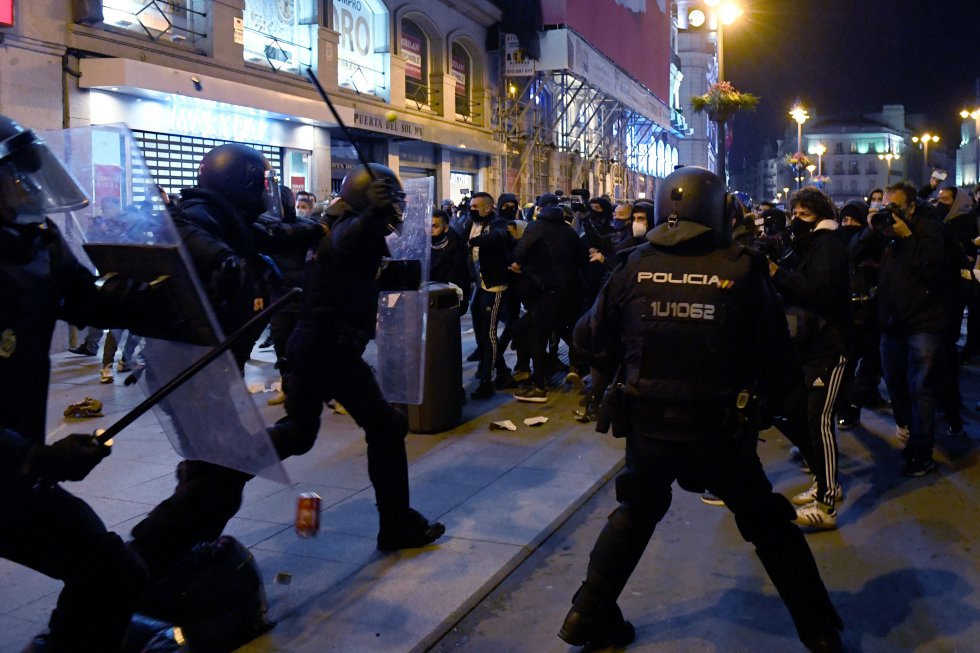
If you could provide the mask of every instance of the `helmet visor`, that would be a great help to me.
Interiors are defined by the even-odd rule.
[[[264,214],[271,216],[278,219],[282,219],[283,215],[279,179],[274,170],[266,170],[264,173],[263,198],[263,202],[265,209]]]
[[[29,213],[34,212],[42,213],[78,210],[88,205],[89,200],[79,184],[47,147],[30,129],[0,142],[0,176],[3,180],[5,199],[19,209]]]

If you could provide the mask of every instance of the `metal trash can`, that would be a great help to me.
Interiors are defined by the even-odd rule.
[[[452,429],[460,423],[465,395],[462,380],[462,360],[460,316],[460,303],[455,286],[443,283],[432,283],[425,287],[428,293],[428,313],[425,328],[425,338],[423,396],[421,405],[401,405],[408,418],[410,431],[414,433],[436,433]]]

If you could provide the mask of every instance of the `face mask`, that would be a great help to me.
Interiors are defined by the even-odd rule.
[[[936,210],[940,218],[945,218],[949,213],[951,209],[951,205],[943,203],[937,203]]]
[[[623,220],[616,218],[613,219],[614,228],[618,230],[623,230],[626,226],[626,220]]]
[[[632,224],[632,234],[634,238],[642,238],[646,234],[647,230],[647,226],[645,223],[634,221]]]
[[[310,215],[310,211],[307,209],[297,209],[296,214],[298,218],[308,218]]]
[[[795,241],[808,237],[816,226],[816,222],[808,222],[795,217],[791,223],[790,227]]]
[[[854,235],[862,231],[864,227],[857,225],[845,225],[847,226],[842,226],[838,229],[843,235],[844,239],[849,241]]]
[[[881,206],[881,201],[871,201],[869,207],[871,212],[878,210]]]
[[[517,212],[517,208],[512,206],[508,206],[501,209],[500,214],[501,217],[507,220],[512,220],[516,218]]]
[[[468,211],[470,216],[473,221],[479,223],[485,220],[484,216],[481,215],[477,209],[472,208]]]

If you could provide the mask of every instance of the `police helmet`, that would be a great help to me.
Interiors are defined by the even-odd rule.
[[[47,212],[76,210],[89,205],[88,197],[75,179],[32,130],[25,129],[11,118],[0,115],[0,219],[19,223],[42,222]]]
[[[729,202],[729,195],[722,179],[705,168],[693,166],[686,166],[676,170],[667,176],[657,189],[655,204],[655,225],[668,224],[672,229],[678,222],[693,222],[709,228],[723,238],[731,238],[731,226],[727,206]]]
[[[340,191],[340,196],[350,207],[355,213],[361,213],[373,206],[369,192],[371,186],[375,180],[383,182],[387,187],[389,196],[394,210],[388,222],[389,231],[401,231],[405,206],[405,195],[403,187],[395,172],[386,166],[375,163],[369,163],[371,174],[364,165],[360,165],[353,169],[343,180]]]
[[[204,156],[199,165],[197,182],[199,187],[217,192],[242,211],[247,218],[255,219],[264,212],[280,216],[278,182],[266,157],[253,148],[238,143],[230,143],[215,147]]]

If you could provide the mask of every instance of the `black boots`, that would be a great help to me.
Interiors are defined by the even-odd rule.
[[[445,533],[445,526],[439,522],[430,522],[421,514],[413,509],[410,509],[407,517],[394,524],[385,519],[381,519],[381,526],[377,538],[377,549],[383,551],[392,551],[409,548],[423,547],[435,541]]]
[[[635,640],[635,630],[632,624],[625,620],[620,609],[616,603],[609,605],[602,605],[597,596],[584,582],[573,598],[573,606],[567,614],[558,634],[563,641],[574,646],[583,646],[587,644],[596,649],[612,646],[618,648],[628,645]]]

